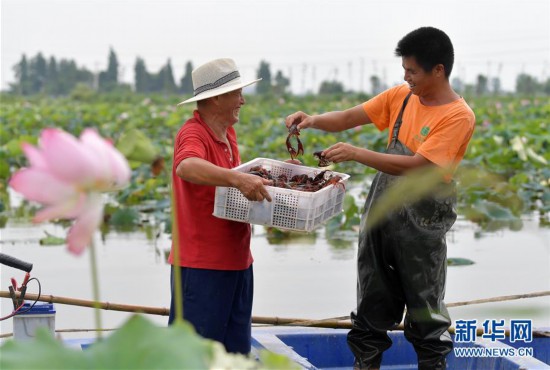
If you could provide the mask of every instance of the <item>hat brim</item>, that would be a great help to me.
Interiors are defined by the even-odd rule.
[[[222,86],[219,88],[207,91],[203,93],[197,95],[191,98],[181,102],[177,104],[178,106],[189,103],[206,99],[212,97],[217,96],[239,89],[247,86],[262,80],[262,78],[260,78],[252,81],[239,83],[234,85],[226,86]]]

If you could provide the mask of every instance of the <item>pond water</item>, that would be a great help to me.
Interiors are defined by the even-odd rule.
[[[355,305],[356,272],[355,263],[357,248],[356,236],[347,241],[336,243],[326,240],[324,229],[272,244],[263,227],[255,225],[252,244],[254,258],[255,292],[253,315],[317,319],[347,316]],[[539,227],[537,220],[526,218],[520,231],[503,230],[491,233],[480,233],[476,225],[459,219],[448,236],[448,258],[469,258],[474,264],[462,266],[449,266],[446,303],[550,290],[550,229]],[[100,280],[100,300],[106,302],[158,307],[169,307],[169,266],[165,260],[165,252],[171,244],[166,234],[149,240],[143,232],[118,233],[110,231],[103,240],[97,240],[97,252]],[[65,231],[61,226],[52,224],[34,225],[10,220],[5,228],[0,230],[0,251],[34,264],[32,275],[41,281],[42,294],[83,299],[92,299],[88,251],[78,258],[69,254],[63,246],[39,246],[39,240],[45,231],[62,237]],[[486,304],[479,304],[449,309],[453,322],[459,319],[477,319],[479,324],[486,319],[530,319],[535,327],[550,326],[550,296]],[[95,327],[92,309],[56,304],[56,329],[86,329]],[[117,328],[132,314],[112,311],[102,311],[103,328]],[[0,290],[7,290],[11,276],[21,282],[24,272],[1,265]],[[11,299],[0,299],[2,317],[12,311]],[[12,332],[12,319],[0,322],[0,333]],[[167,322],[166,317],[147,315],[151,320],[162,326]],[[28,292],[37,293],[35,282],[30,282]],[[74,336],[91,336],[83,333]]]

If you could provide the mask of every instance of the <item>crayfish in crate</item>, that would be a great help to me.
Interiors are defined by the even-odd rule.
[[[312,178],[306,174],[297,174],[288,179],[286,175],[282,174],[278,176],[273,176],[270,171],[267,170],[261,166],[255,166],[250,169],[249,173],[274,181],[273,182],[272,186],[276,187],[308,192],[316,192],[328,186],[333,185],[345,188],[345,186],[342,180],[341,176],[333,174],[331,171],[322,171]]]

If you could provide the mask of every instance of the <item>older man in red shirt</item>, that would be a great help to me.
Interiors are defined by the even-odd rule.
[[[253,175],[230,170],[241,163],[234,126],[239,120],[240,109],[246,103],[241,89],[260,80],[243,82],[233,59],[216,59],[199,67],[192,72],[194,97],[181,103],[197,102],[197,108],[190,119],[180,129],[175,140],[172,174],[175,214],[173,245],[169,260],[172,265],[170,325],[174,320],[176,311],[174,269],[180,267],[184,319],[191,322],[201,336],[221,342],[228,352],[247,354],[251,348],[251,320],[253,293],[253,260],[250,249],[251,228],[249,224],[213,217],[215,186],[236,187],[249,201],[271,201],[266,187],[271,182]],[[174,248],[179,248],[179,260],[175,260]]]

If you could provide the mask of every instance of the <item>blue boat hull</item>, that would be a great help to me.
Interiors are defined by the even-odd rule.
[[[352,369],[354,359],[346,340],[348,329],[338,329],[291,327],[278,326],[280,327],[253,327],[252,354],[258,357],[258,351],[266,350],[286,356],[295,362],[304,369],[313,370],[323,370]],[[528,343],[522,342],[511,343],[507,340],[499,341],[492,341],[478,337],[475,343],[455,343],[455,348],[470,349],[473,353],[461,356],[453,351],[447,356],[447,369],[468,370],[507,370],[550,369],[550,337],[539,337]],[[401,331],[388,332],[393,344],[384,354],[381,370],[394,370],[417,369],[417,357],[412,345],[407,341]],[[66,340],[69,346],[85,348],[93,343],[94,339]],[[530,350],[519,355],[520,348]],[[536,331],[550,332],[544,329]]]
[[[290,327],[253,328],[253,343],[254,351],[265,349],[285,355],[306,369],[351,369],[353,364],[353,356],[347,345],[346,338],[348,330],[342,329],[302,328]],[[478,338],[475,343],[465,343],[455,344],[455,347],[468,348],[477,348],[471,356],[457,357],[453,351],[447,357],[448,369],[485,369],[489,370],[494,369],[550,369],[550,338],[534,338],[531,343],[502,341],[494,341]],[[417,369],[417,357],[412,345],[406,340],[402,332],[397,331],[388,333],[393,341],[393,346],[384,353],[381,369]],[[519,348],[529,349],[522,352],[522,356],[517,356]],[[516,356],[506,356],[514,353]]]

